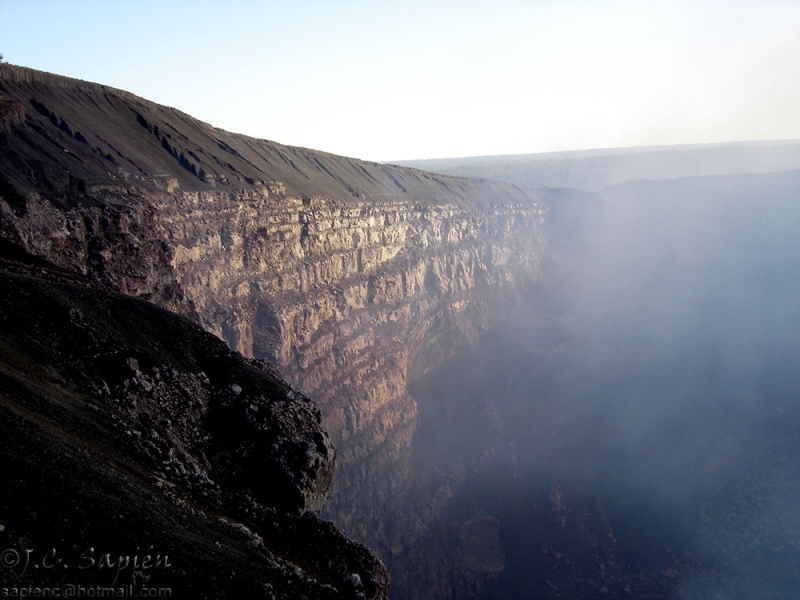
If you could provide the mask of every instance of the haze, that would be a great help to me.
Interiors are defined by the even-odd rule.
[[[798,586],[800,514],[796,506],[798,486],[798,303],[798,171],[773,174],[716,176],[626,183],[596,193],[550,189],[545,196],[551,211],[542,229],[556,252],[552,277],[544,292],[533,288],[512,318],[500,318],[480,340],[441,367],[411,382],[409,388],[420,406],[422,443],[439,472],[468,474],[454,506],[477,506],[499,522],[507,562],[494,590],[473,597],[495,600],[529,597],[598,598],[796,598]]]
[[[678,1],[534,2],[415,2],[314,1],[290,2],[155,2],[117,3],[0,0],[0,49],[7,62],[107,84],[180,109],[220,128],[286,143],[371,160],[524,153],[605,147],[800,138],[800,73],[794,64],[800,53],[800,4],[784,0],[685,2]]]

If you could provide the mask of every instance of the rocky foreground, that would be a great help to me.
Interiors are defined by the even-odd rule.
[[[8,588],[79,586],[169,588],[176,598],[386,598],[388,589],[388,572],[368,549],[349,540],[340,529],[316,516],[333,478],[336,454],[313,402],[281,380],[267,363],[245,358],[190,321],[144,301],[102,289],[83,278],[4,246],[0,269],[0,407],[3,485],[0,491],[0,544],[3,550],[2,582]]]

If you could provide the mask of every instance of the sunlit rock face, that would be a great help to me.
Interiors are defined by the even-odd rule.
[[[481,210],[408,204],[342,203],[324,199],[283,199],[253,198],[241,204],[209,194],[206,198],[186,194],[159,208],[165,238],[173,249],[176,278],[206,327],[246,354],[268,358],[280,366],[282,372],[321,405],[325,424],[339,449],[337,478],[326,513],[359,539],[376,548],[385,559],[406,561],[413,547],[419,565],[407,564],[400,571],[428,569],[428,549],[418,543],[432,525],[442,526],[452,491],[447,484],[432,481],[425,459],[413,457],[420,410],[407,389],[408,383],[449,358],[454,350],[477,339],[499,306],[500,295],[511,305],[518,286],[542,285],[543,242],[538,231],[543,211],[539,204],[504,206]],[[490,580],[502,570],[502,560],[491,521],[469,513],[459,526],[468,540],[485,531],[489,547],[463,542],[461,555],[452,548],[431,576],[435,580],[454,566],[471,579]],[[482,562],[471,553],[491,556]]]

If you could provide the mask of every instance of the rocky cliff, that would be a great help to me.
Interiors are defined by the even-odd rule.
[[[427,174],[421,171],[353,160],[220,131],[182,113],[100,85],[4,65],[0,67],[0,197],[0,229],[5,239],[26,251],[108,287],[150,301],[194,319],[244,355],[273,361],[284,376],[320,404],[323,422],[338,448],[338,471],[326,512],[352,535],[376,549],[396,575],[398,597],[448,597],[474,593],[504,569],[496,524],[478,510],[450,510],[464,472],[438,473],[421,451],[420,408],[408,390],[409,383],[446,361],[466,341],[476,339],[498,310],[514,302],[514,291],[542,285],[546,248],[538,228],[544,212],[540,196],[512,185]]]
[[[335,452],[314,403],[281,380],[268,364],[240,356],[194,323],[146,302],[99,288],[92,281],[3,244],[0,253],[0,425],[4,485],[0,494],[3,594],[13,597],[47,593],[42,588],[57,588],[65,594],[118,595],[142,592],[184,598],[387,598],[387,571],[368,549],[349,540],[338,528],[316,516],[333,479]]]

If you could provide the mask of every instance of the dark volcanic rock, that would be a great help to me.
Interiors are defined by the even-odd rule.
[[[353,598],[356,575],[365,598],[386,598],[388,577],[384,568],[367,549],[348,540],[339,529],[308,511],[320,509],[332,479],[336,455],[313,404],[278,378],[268,364],[239,356],[218,339],[185,319],[140,300],[86,286],[86,279],[5,247],[0,276],[0,456],[4,479],[0,491],[0,550],[4,550],[1,577],[6,586],[21,587],[72,584],[87,586],[136,585],[171,588],[178,598]]]

